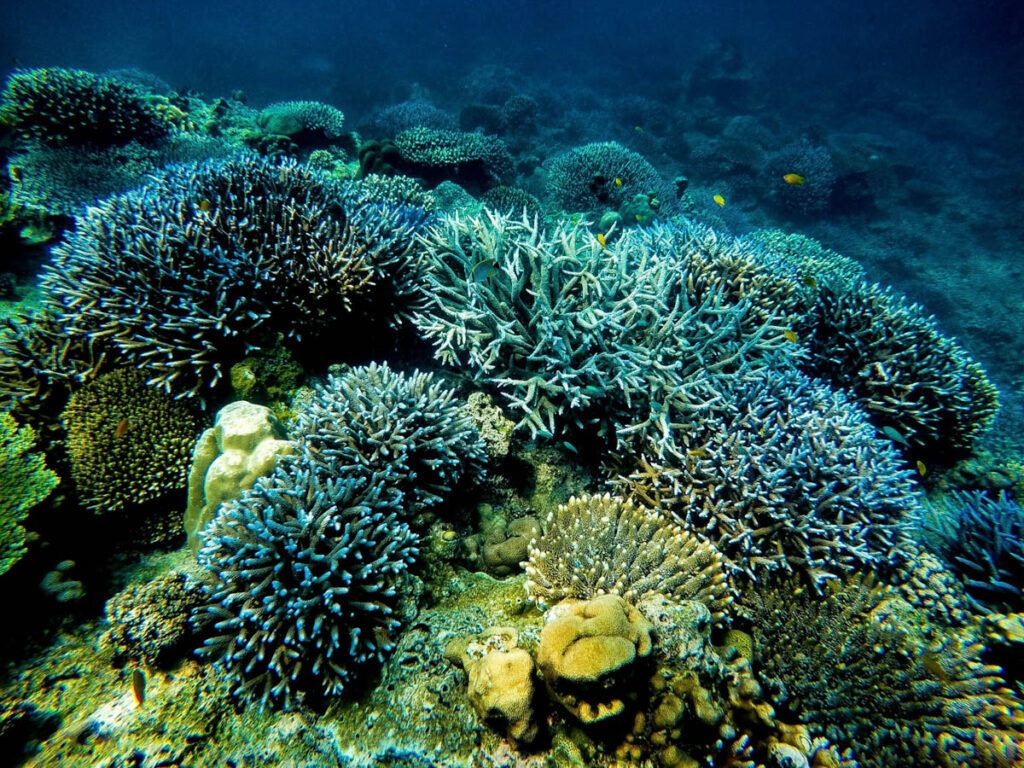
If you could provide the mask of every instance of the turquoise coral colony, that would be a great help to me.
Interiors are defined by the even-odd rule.
[[[11,667],[0,691],[0,746],[30,765],[652,766],[657,767],[1024,766],[1024,706],[1019,665],[1007,665],[1024,641],[1024,517],[1012,482],[997,494],[976,485],[940,495],[927,481],[972,453],[997,416],[998,394],[983,369],[918,306],[867,279],[857,264],[807,238],[769,230],[738,237],[697,217],[685,185],[668,183],[643,156],[615,142],[590,143],[553,156],[537,196],[517,187],[514,152],[497,134],[459,131],[450,115],[424,102],[402,102],[377,116],[373,141],[348,130],[341,110],[314,101],[282,101],[257,112],[237,97],[207,102],[138,71],[16,70],[3,89],[0,120],[10,143],[4,223],[55,233],[34,304],[6,316],[0,336],[0,579],[19,579],[66,542],[47,519],[73,516],[118,533],[87,556],[143,563],[121,582],[89,580],[71,560],[50,565],[45,582],[58,603],[107,587],[106,619],[86,621],[66,639]],[[494,124],[509,133],[536,108],[524,96],[496,111]],[[781,188],[795,210],[820,208],[820,187]]]

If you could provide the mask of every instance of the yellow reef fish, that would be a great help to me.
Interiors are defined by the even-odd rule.
[[[143,671],[136,667],[132,672],[132,691],[137,705],[142,706],[145,700],[146,677]]]
[[[623,185],[621,178],[615,177],[614,182],[615,186],[621,188]]]
[[[916,468],[920,476],[925,476],[927,471],[927,466],[920,460],[916,460]]]
[[[809,288],[817,288],[817,281],[813,276],[807,275],[802,278],[802,281],[805,286]]]
[[[606,248],[607,243],[605,235],[602,233],[597,233],[596,238],[603,249]]]
[[[21,167],[14,165],[8,165],[8,174],[11,180],[16,183],[21,183],[22,179],[22,171]]]
[[[802,186],[804,183],[804,177],[798,174],[794,173],[788,173],[782,176],[784,181],[788,184],[796,186]]]
[[[638,132],[643,132],[643,130],[644,130],[642,126],[637,125],[636,127],[635,125],[635,131]]]
[[[470,273],[470,281],[476,283],[480,283],[487,280],[497,272],[496,263],[492,258],[485,258],[473,266]]]
[[[210,211],[212,208],[212,202],[208,199],[203,199],[199,201],[198,206],[199,210],[206,212]]]
[[[794,343],[797,342],[798,338],[797,334],[792,330],[786,329],[783,334],[787,341]]]
[[[129,420],[126,418],[122,418],[116,426],[115,431],[115,438],[121,439],[126,433],[128,429],[129,424]]]
[[[722,195],[717,194],[713,196],[713,201],[719,205],[719,206],[724,207],[726,201]]]

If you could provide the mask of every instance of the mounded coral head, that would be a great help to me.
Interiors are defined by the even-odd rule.
[[[615,142],[602,142],[579,146],[555,158],[550,162],[547,185],[548,193],[556,204],[568,212],[592,212],[619,208],[636,194],[653,195],[659,202],[659,208],[668,208],[675,198],[670,189],[655,169],[643,156]]]
[[[639,665],[652,651],[651,625],[637,609],[618,596],[609,594],[586,601],[567,601],[550,611],[541,634],[537,654],[537,662],[551,696],[584,724],[592,724],[622,715],[626,710],[626,700],[635,686]]]
[[[232,678],[234,696],[264,704],[281,704],[286,708],[310,695],[336,696],[360,669],[379,663],[393,646],[393,634],[399,625],[399,609],[404,575],[418,553],[417,538],[399,518],[392,496],[385,494],[379,477],[326,475],[308,450],[299,455],[281,458],[274,472],[228,503],[203,531],[199,562],[208,571],[210,604],[196,613],[196,619],[210,635],[201,650]]]
[[[189,622],[190,612],[202,602],[203,592],[196,580],[185,572],[171,571],[143,584],[130,585],[106,602],[105,613],[110,626],[106,636],[119,660],[140,662],[150,665],[162,665],[172,662],[186,647],[192,635],[192,628]]]
[[[125,144],[130,141],[151,142],[170,134],[171,126],[145,98],[142,92],[123,81],[80,70],[57,68],[17,70],[9,76],[0,101],[0,123],[9,126],[22,139],[35,139],[51,145],[97,145]]]
[[[806,139],[801,139],[784,147],[768,158],[763,174],[775,201],[785,208],[803,215],[817,214],[828,208],[836,178],[831,155],[827,147],[815,145]],[[802,182],[793,185],[783,177],[793,173],[802,177]]]
[[[543,606],[551,606],[566,598],[588,599],[606,594],[620,595],[632,603],[658,592],[675,599],[699,601],[707,606],[716,622],[721,622],[732,599],[722,557],[716,549],[656,511],[636,506],[631,502],[605,495],[570,499],[547,516],[543,534],[530,544],[526,587],[530,598]]]
[[[82,504],[98,514],[121,509],[127,505],[145,502],[185,487],[190,458],[199,432],[199,420],[191,408],[145,383],[145,375],[137,369],[119,369],[103,375],[79,389],[72,395],[63,414],[72,477]]]
[[[433,186],[442,180],[454,180],[462,185],[482,189],[493,186],[512,173],[513,167],[512,157],[504,142],[496,137],[478,133],[467,133],[422,127],[416,127],[399,134],[395,140],[402,162],[402,170],[412,175],[425,177]]]
[[[419,220],[406,214],[406,207],[372,203],[325,175],[289,160],[275,161],[244,155],[234,158],[173,167],[163,172],[153,183],[90,208],[55,251],[43,279],[46,305],[52,308],[68,337],[80,339],[101,336],[123,359],[146,368],[150,381],[180,395],[196,395],[204,387],[214,386],[270,325],[294,342],[325,331],[351,311],[353,299],[377,280],[386,282],[405,266],[410,231]]]
[[[881,430],[892,429],[915,455],[948,454],[949,449],[966,450],[990,427],[999,409],[998,392],[983,370],[954,340],[941,333],[934,318],[926,315],[920,307],[877,285],[861,283],[840,294],[827,289],[821,291],[801,332],[810,352],[806,368],[810,373],[827,379],[850,392]]]

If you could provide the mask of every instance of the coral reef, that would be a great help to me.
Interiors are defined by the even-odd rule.
[[[568,212],[593,212],[619,208],[636,194],[652,196],[660,202],[656,208],[667,207],[676,198],[655,168],[641,155],[615,142],[601,142],[577,147],[550,160],[547,190],[554,203]]]
[[[80,70],[60,68],[17,70],[9,76],[0,100],[0,123],[10,127],[20,139],[32,139],[53,145],[87,145],[104,146],[135,141],[150,143],[169,134],[170,126],[153,105],[146,101],[142,92],[123,81]]]
[[[278,703],[287,709],[303,701],[308,694],[329,696],[340,693],[358,670],[381,660],[393,646],[392,634],[399,626],[402,579],[418,553],[417,538],[399,518],[394,503],[379,478],[364,475],[325,477],[308,447],[297,456],[282,457],[271,475],[261,478],[238,498],[222,504],[220,512],[203,531],[199,562],[211,578],[209,604],[195,615],[201,624],[214,624],[201,650],[233,680],[233,696],[265,705]]]
[[[31,451],[36,439],[34,430],[29,425],[19,426],[11,414],[5,411],[0,413],[0,575],[9,570],[25,553],[26,532],[21,523],[32,508],[45,499],[58,484],[59,479],[54,472],[46,467],[45,455]]]
[[[998,410],[998,392],[979,365],[953,340],[939,332],[936,321],[915,304],[877,285],[862,283],[841,294],[824,288],[819,295],[800,331],[810,353],[806,367],[809,373],[826,379],[849,391],[882,431],[893,430],[897,438],[913,455],[948,454],[950,450],[967,450],[991,425]]]
[[[82,504],[98,514],[122,509],[127,505],[141,503],[185,487],[190,459],[199,428],[198,418],[189,406],[146,384],[144,373],[135,369],[119,369],[103,375],[77,390],[71,397],[62,417],[67,434],[67,448],[72,477]]]
[[[285,431],[266,407],[244,401],[237,401],[226,406],[218,412],[213,426],[202,433],[194,446],[188,478],[188,499],[183,524],[193,551],[198,551],[200,531],[214,516],[221,503],[237,497],[260,477],[270,474],[279,456],[295,454],[295,445],[286,439]]]
[[[916,518],[917,528],[921,535],[923,544],[933,551],[951,571],[963,580],[968,598],[975,610],[982,612],[1010,612],[1024,610],[1024,509],[1003,491],[994,497],[982,492],[954,492],[942,500],[928,504]]]
[[[331,376],[300,413],[294,430],[303,451],[309,452],[328,473],[342,472],[346,478],[365,477],[370,485],[384,479],[388,493],[396,494],[405,519],[412,520],[440,502],[460,481],[475,482],[483,477],[486,454],[468,410],[456,398],[456,393],[431,374],[416,372],[408,375],[394,371],[386,364],[371,364]]]
[[[790,368],[768,368],[739,377],[718,379],[699,396],[709,406],[681,413],[669,412],[673,440],[660,443],[665,465],[642,462],[625,485],[634,498],[669,511],[692,530],[702,531],[731,562],[732,566],[752,576],[769,569],[800,570],[814,577],[858,566],[877,566],[893,560],[895,545],[902,540],[905,514],[918,506],[911,474],[888,441],[879,438],[866,417],[845,395]]]
[[[392,271],[404,264],[411,224],[403,206],[369,205],[337,182],[292,161],[272,161],[242,156],[199,164],[171,167],[146,187],[103,202],[79,218],[76,228],[56,249],[43,279],[46,300],[71,340],[100,336],[126,360],[146,369],[149,381],[177,394],[193,396],[216,384],[269,324],[295,342],[323,331],[351,310],[353,297],[375,281],[387,282]]]
[[[462,186],[482,190],[497,185],[513,171],[513,162],[507,146],[497,137],[476,133],[466,133],[421,127],[417,127],[400,133],[395,140],[402,162],[402,171],[413,176],[425,178],[431,187],[443,180],[457,181]]]
[[[898,598],[892,598],[869,581],[854,579],[846,583],[830,582],[824,597],[785,581],[750,593],[757,646],[766,650],[758,655],[768,684],[779,691],[788,708],[815,734],[823,734],[836,744],[851,747],[860,766],[867,768],[996,765],[1016,765],[1024,756],[1024,704],[1005,688],[998,667],[987,666],[980,660],[981,644],[959,634],[929,635],[926,621]]]
[[[799,234],[792,234],[775,229],[753,231],[742,238],[743,242],[755,245],[763,249],[770,258],[780,259],[794,268],[807,288],[827,288],[836,294],[842,294],[865,280],[865,269],[855,261],[827,248],[812,238]]]
[[[804,216],[818,214],[826,210],[829,206],[836,177],[830,152],[827,147],[815,145],[805,138],[784,146],[766,159],[763,176],[775,202],[785,209]],[[789,183],[784,177],[790,174],[796,174],[803,178],[799,184]]]
[[[482,195],[481,202],[493,211],[512,215],[518,217],[524,215],[531,220],[541,215],[541,204],[535,196],[520,188],[505,185],[501,185],[488,190]]]
[[[405,131],[420,127],[445,131],[455,131],[458,126],[454,116],[425,101],[407,100],[380,110],[373,116],[371,124],[375,133],[387,138],[394,138]]]
[[[653,646],[651,635],[652,626],[637,609],[615,594],[607,594],[585,601],[564,601],[547,613],[537,652],[537,663],[551,697],[584,724],[592,724],[622,715],[626,709],[625,698],[632,696],[642,672],[642,660],[651,654]]]
[[[318,135],[329,140],[337,139],[344,134],[344,114],[335,107],[315,101],[286,101],[273,103],[262,110],[257,119],[259,126],[269,133],[283,135],[296,140],[304,134]]]
[[[109,628],[106,637],[114,651],[115,659],[122,663],[131,662],[144,664],[150,667],[168,666],[189,650],[192,633],[192,627],[189,620],[192,610],[202,604],[203,592],[198,582],[188,573],[171,570],[145,583],[130,585],[106,602],[105,611]]]
[[[544,533],[530,544],[526,586],[529,597],[543,607],[553,606],[565,598],[589,599],[606,594],[618,595],[634,603],[653,593],[660,593],[678,600],[696,600],[706,605],[717,623],[721,621],[732,599],[722,557],[714,547],[655,511],[635,506],[631,502],[605,495],[571,499],[548,516],[544,523]]]
[[[434,343],[436,358],[501,391],[531,436],[590,430],[612,444],[660,418],[662,401],[703,377],[731,374],[753,367],[768,353],[786,346],[785,325],[776,323],[778,309],[757,306],[768,293],[755,291],[765,273],[728,242],[701,228],[632,233],[605,247],[583,226],[560,222],[550,233],[532,222],[486,211],[480,218],[447,216],[425,235],[423,309],[414,319],[424,336]],[[785,307],[785,292],[775,302]]]

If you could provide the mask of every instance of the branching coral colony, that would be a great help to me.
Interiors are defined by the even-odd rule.
[[[388,719],[396,681],[427,680],[454,706],[451,659],[469,674],[471,706],[512,741],[484,754],[497,737],[478,729],[470,739],[478,765],[511,764],[510,748],[575,750],[578,763],[684,767],[1012,766],[1024,761],[1024,705],[992,665],[971,614],[1020,609],[1022,513],[1011,495],[959,494],[947,505],[925,504],[906,459],[970,449],[996,416],[999,398],[984,372],[915,305],[865,280],[861,267],[807,239],[768,230],[739,240],[677,217],[673,193],[646,159],[615,142],[576,147],[551,161],[546,201],[498,183],[512,178],[516,160],[498,137],[454,131],[455,118],[418,103],[380,115],[393,169],[477,186],[484,200],[476,215],[434,211],[442,199],[410,178],[375,176],[344,182],[332,176],[345,126],[342,112],[318,102],[283,102],[233,118],[285,139],[303,136],[322,152],[315,161],[261,157],[217,137],[206,159],[166,168],[138,188],[112,195],[81,213],[44,270],[41,308],[5,320],[0,339],[1,423],[0,574],[25,553],[25,517],[59,482],[33,446],[37,434],[57,437],[81,507],[114,510],[180,487],[201,419],[195,401],[224,392],[228,370],[273,333],[290,349],[377,316],[394,328],[411,318],[448,377],[496,396],[524,436],[580,454],[607,474],[609,494],[580,494],[530,523],[527,561],[514,611],[490,598],[453,608],[472,580],[450,568],[458,551],[460,492],[484,479],[488,454],[461,391],[436,372],[403,372],[384,362],[337,369],[295,401],[274,453],[197,527],[201,581],[176,573],[126,590],[107,606],[116,656],[164,664],[193,639],[241,701],[287,708],[332,701],[384,668],[369,726]],[[116,157],[161,166],[188,115],[131,78],[55,69],[19,71],[7,80],[0,117],[52,184],[56,208],[71,214],[99,188],[51,169],[88,154],[118,191],[143,173],[107,174]],[[639,195],[659,222],[621,215],[598,236],[582,218],[543,220],[551,207],[596,214],[626,208]],[[779,201],[806,211],[821,209],[825,188],[778,186]],[[507,439],[490,493],[512,495],[503,471],[531,457]],[[447,720],[422,716],[408,734],[454,740]],[[509,98],[507,119],[529,119],[537,104]],[[422,628],[421,657],[391,655]],[[987,615],[981,627],[1012,627],[1020,617]],[[326,717],[357,717],[370,707],[337,708]]]

